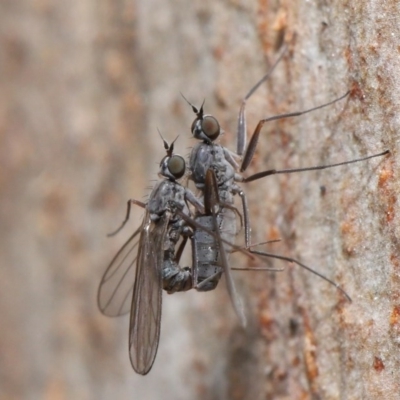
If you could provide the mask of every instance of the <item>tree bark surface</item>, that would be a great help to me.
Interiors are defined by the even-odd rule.
[[[3,1],[0,7],[0,176],[1,206],[0,243],[1,261],[0,399],[252,399],[398,399],[400,395],[400,224],[397,196],[399,188],[398,159],[400,121],[399,46],[400,7],[397,1],[196,0],[142,1],[110,0]],[[318,171],[273,176],[243,185],[249,201],[253,243],[281,238],[281,242],[267,245],[266,250],[295,258],[340,284],[352,299],[351,303],[333,286],[295,265],[275,260],[270,264],[283,272],[234,272],[235,282],[246,306],[249,327],[242,329],[233,311],[223,282],[209,293],[190,292],[164,296],[160,347],[154,367],[147,377],[137,376],[130,366],[128,354],[128,318],[107,319],[97,310],[96,293],[102,274],[114,254],[140,223],[142,212],[136,208],[127,227],[117,237],[105,238],[123,220],[127,198],[143,200],[154,183],[164,151],[157,128],[169,142],[177,137],[176,152],[186,156],[194,142],[189,132],[194,115],[179,93],[198,106],[205,99],[205,111],[217,117],[225,132],[220,142],[235,152],[237,118],[242,98],[276,60],[285,45],[288,49],[270,78],[246,103],[249,138],[260,119],[279,114],[305,110],[332,100],[350,91],[349,96],[333,105],[302,116],[267,123],[263,127],[254,160],[245,175],[268,169],[300,168],[344,161],[390,150],[390,155],[351,165]],[[257,261],[234,253],[231,266],[260,266]]]

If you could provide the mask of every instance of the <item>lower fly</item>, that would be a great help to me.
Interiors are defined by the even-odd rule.
[[[191,233],[185,222],[178,213],[189,216],[188,202],[200,212],[204,209],[193,193],[176,182],[185,174],[185,162],[183,158],[173,154],[173,142],[170,147],[164,140],[167,156],[160,162],[160,174],[164,179],[159,182],[152,191],[147,205],[133,199],[128,202],[127,215],[120,228],[111,235],[117,233],[129,219],[131,203],[145,208],[145,215],[141,226],[128,240],[111,262],[103,276],[98,290],[98,305],[102,313],[108,316],[120,316],[130,311],[129,348],[131,364],[137,373],[144,375],[150,371],[155,359],[159,342],[163,288],[169,292],[184,291],[192,288],[193,281],[190,267],[180,268],[179,261],[187,238]],[[177,243],[182,237],[184,243],[178,247]]]

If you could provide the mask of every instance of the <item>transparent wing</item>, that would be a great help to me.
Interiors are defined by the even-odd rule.
[[[169,219],[168,213],[165,213],[156,224],[152,223],[147,213],[145,219],[146,220],[141,233],[138,254],[136,276],[134,287],[130,319],[129,340],[129,348],[131,364],[136,372],[143,375],[147,374],[150,370],[154,362],[158,347],[160,332],[162,297],[162,268],[164,253],[164,241]]]
[[[221,237],[221,234],[219,230],[219,226],[215,212],[215,207],[219,202],[217,179],[213,170],[208,168],[206,175],[205,182],[204,201],[205,209],[211,211],[213,217],[215,230],[215,235],[220,252],[221,261],[225,276],[228,292],[232,302],[235,311],[243,327],[245,327],[247,322],[242,302],[237,292],[228,261],[228,257],[226,251],[226,247]]]
[[[139,234],[146,220],[144,220],[142,226],[137,229],[118,252],[107,268],[103,276],[99,286],[97,299],[99,309],[104,315],[113,317],[122,315],[128,313],[130,310],[135,277],[136,263],[139,244]]]

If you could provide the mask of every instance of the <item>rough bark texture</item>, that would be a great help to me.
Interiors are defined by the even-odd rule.
[[[131,0],[9,1],[0,4],[0,117],[1,263],[0,398],[9,399],[340,399],[399,399],[400,387],[400,284],[397,150],[399,146],[399,6],[397,1],[202,0],[138,1]],[[310,108],[351,92],[345,100],[307,115],[265,125],[250,173],[272,168],[295,168],[347,160],[390,149],[390,156],[332,170],[271,177],[246,185],[251,211],[253,242],[282,238],[281,243],[269,245],[269,250],[297,258],[341,284],[354,301],[349,304],[334,287],[296,266],[274,261],[275,267],[286,267],[282,273],[235,273],[250,323],[246,332],[239,327],[223,285],[214,292],[165,295],[160,348],[153,370],[147,377],[136,376],[130,366],[127,348],[127,318],[107,319],[96,310],[96,288],[108,262],[136,226],[142,212],[137,209],[128,228],[111,240],[104,236],[122,220],[127,198],[142,199],[155,176],[163,151],[157,127],[169,141],[180,135],[176,148],[184,155],[191,144],[189,127],[194,117],[179,92],[198,105],[205,98],[205,110],[218,118],[226,133],[221,142],[234,151],[236,121],[241,99],[277,57],[283,42],[289,50],[269,81],[247,102],[249,134],[262,117]],[[240,265],[256,265],[238,254],[231,262]]]

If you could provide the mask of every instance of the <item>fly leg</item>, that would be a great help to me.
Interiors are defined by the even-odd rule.
[[[252,87],[248,93],[244,98],[241,105],[238,117],[237,138],[237,155],[242,156],[246,146],[247,126],[246,121],[245,110],[246,102],[259,87],[263,83],[268,79],[276,67],[283,57],[287,49],[285,45],[285,47],[279,56],[266,75],[265,75]]]
[[[122,230],[122,229],[128,221],[130,216],[131,209],[131,205],[134,204],[139,206],[143,208],[146,208],[146,204],[143,203],[134,199],[129,199],[127,203],[127,207],[126,216],[119,228],[118,228],[114,231],[106,235],[109,237],[111,237],[115,235]]]
[[[376,154],[357,159],[342,162],[338,163],[325,165],[291,169],[277,170],[273,169],[260,172],[252,175],[248,177],[242,177],[240,181],[245,183],[254,181],[270,175],[292,173],[310,171],[317,170],[321,170],[334,167],[346,165],[359,162],[365,161],[372,158],[379,157],[383,156],[390,153],[389,149],[382,152],[377,154]]]
[[[332,101],[307,110],[296,112],[282,114],[263,119],[261,119],[257,125],[249,143],[248,147],[243,158],[242,164],[239,172],[244,172],[249,165],[255,153],[256,148],[258,143],[260,133],[262,128],[266,122],[268,122],[285,118],[290,117],[300,116],[322,108],[326,107],[335,103],[343,99],[349,95],[350,90],[340,97]]]
[[[333,281],[317,271],[311,268],[297,260],[293,258],[279,255],[262,251],[254,250],[252,249],[251,240],[251,228],[249,219],[249,215],[247,198],[245,194],[238,185],[235,188],[240,197],[242,201],[244,222],[245,228],[245,242],[246,250],[250,252],[251,254],[255,254],[263,257],[267,257],[281,260],[296,264],[321,278],[337,288],[350,302],[351,300],[350,296],[343,290],[340,285]],[[248,270],[252,270],[250,267]]]
[[[343,99],[351,92],[349,91],[342,96],[332,101],[316,107],[307,110],[296,112],[281,114],[260,120],[254,132],[246,152],[245,151],[247,134],[247,127],[245,111],[246,103],[247,101],[253,94],[270,76],[278,64],[282,59],[287,49],[286,45],[270,69],[267,74],[262,77],[249,91],[242,101],[238,117],[237,136],[237,155],[241,156],[245,153],[242,163],[240,170],[242,172],[246,170],[253,157],[260,133],[261,129],[266,122],[291,117],[299,116],[323,108]]]

